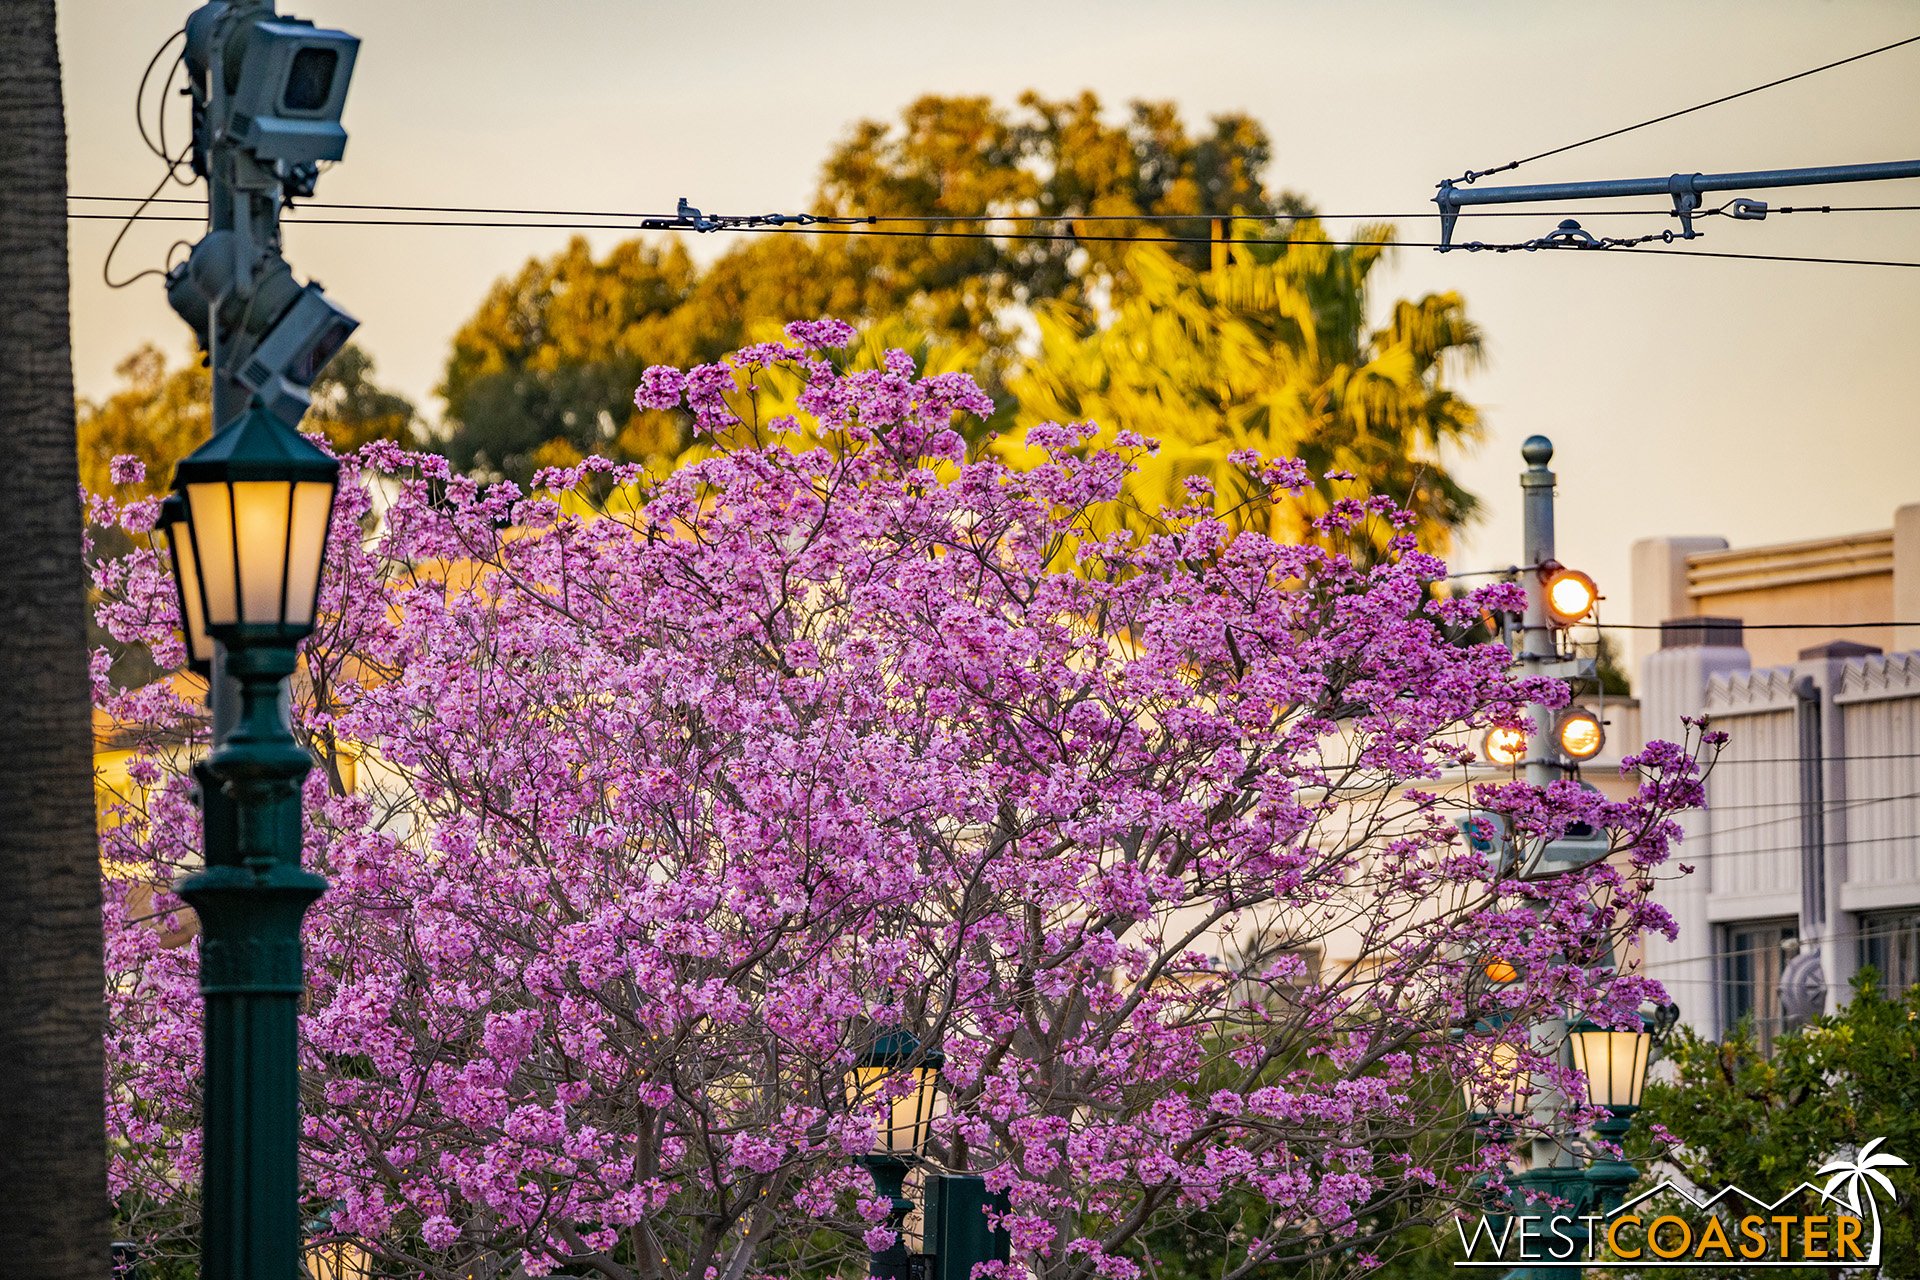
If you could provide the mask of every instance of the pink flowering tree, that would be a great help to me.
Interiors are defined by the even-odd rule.
[[[540,476],[535,493],[449,474],[445,460],[376,444],[347,459],[319,630],[305,649],[293,720],[319,762],[306,788],[306,857],[333,885],[309,917],[303,1045],[306,1181],[316,1237],[361,1241],[392,1275],[490,1279],[558,1273],[644,1280],[846,1275],[890,1236],[862,1156],[885,1104],[849,1106],[845,1072],[879,1032],[900,1025],[946,1059],[928,1166],[977,1172],[1008,1196],[1015,1273],[1060,1280],[1140,1275],[1153,1232],[1232,1202],[1243,1207],[1215,1270],[1232,1278],[1289,1258],[1368,1263],[1411,1223],[1440,1221],[1498,1156],[1474,1143],[1456,1086],[1502,1068],[1527,1019],[1562,1011],[1621,1023],[1659,988],[1605,962],[1640,931],[1673,927],[1646,895],[1698,783],[1686,750],[1649,747],[1634,799],[1613,803],[1572,785],[1482,787],[1479,799],[1534,836],[1582,819],[1611,827],[1619,856],[1586,873],[1523,889],[1458,836],[1477,731],[1560,687],[1516,679],[1501,648],[1461,642],[1484,609],[1513,606],[1506,585],[1446,599],[1442,565],[1401,536],[1385,564],[1348,559],[1342,539],[1406,522],[1390,501],[1358,495],[1321,517],[1311,546],[1228,532],[1207,502],[1162,514],[1155,534],[1094,536],[1087,512],[1114,497],[1148,440],[1095,450],[1089,426],[1045,426],[1029,435],[1047,461],[1023,473],[966,452],[957,423],[992,407],[967,376],[920,377],[904,355],[857,374],[834,363],[851,330],[823,321],[710,366],[648,370],[638,403],[692,414],[713,454],[666,476],[596,461]],[[106,835],[114,1194],[152,1259],[189,1252],[194,1228],[199,1034],[191,919],[169,890],[200,856],[187,764],[206,744],[205,718],[188,684],[117,682],[105,651],[96,663],[99,706],[133,757]],[[182,657],[165,561],[140,549],[99,559],[100,618],[115,643],[172,668]],[[1249,501],[1286,502],[1312,479],[1296,463],[1242,456]],[[153,508],[93,499],[94,523],[142,533]],[[1497,987],[1483,976],[1491,956],[1520,975]]]

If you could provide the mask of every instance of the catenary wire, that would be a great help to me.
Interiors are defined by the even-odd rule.
[[[1891,43],[1742,90],[1532,155],[1486,170],[1468,170],[1460,180],[1470,184],[1482,177],[1515,169],[1523,165],[1664,122],[1821,73],[1920,41],[1920,35],[1915,35]]]
[[[1761,811],[1775,811],[1783,809],[1802,810],[1803,804],[1800,799],[1779,801],[1730,804],[1707,803],[1694,810],[1708,816]],[[1875,803],[1883,801],[1920,798],[1920,793],[1910,796],[1891,796],[1872,798],[1861,798],[1860,803]],[[1713,767],[1717,770],[1719,762],[1715,761]]]
[[[1632,970],[1624,971],[1628,976],[1640,976],[1661,969],[1669,969],[1702,962],[1754,956],[1758,953],[1755,949],[1728,948],[1641,964]],[[1847,939],[1854,942],[1872,941],[1884,938],[1895,938],[1908,934],[1915,926],[1895,923],[1884,927],[1855,930]],[[1662,986],[1672,986],[1678,982],[1705,983],[1721,986],[1722,979],[1703,979],[1685,980],[1661,979]],[[1732,920],[1715,923],[1738,926],[1750,921]],[[1828,984],[1836,989],[1844,984]]]
[[[1842,801],[1820,807],[1818,812],[1823,816],[1879,805],[1920,799],[1920,790],[1897,795]],[[1701,834],[1713,839],[1735,834],[1801,821],[1805,813],[1793,813],[1781,817],[1724,828],[1710,828]],[[1743,806],[1728,806],[1718,810],[1709,805],[1703,812],[1710,817],[1713,812],[1728,812],[1737,810]]]
[[[1695,848],[1691,852],[1702,861],[1712,858],[1752,857],[1777,853],[1796,852],[1804,847],[1800,842],[1791,844],[1768,846],[1754,849],[1722,850]],[[1920,842],[1920,836],[1910,833],[1886,836],[1851,838],[1843,840],[1826,839],[1821,844],[1830,849],[1904,842],[1913,843]],[[1684,842],[1673,857],[1684,860],[1689,852]],[[1713,833],[1701,832],[1695,838],[1709,838]]]
[[[1676,249],[1645,248],[1632,250],[1636,254],[1642,255],[1805,263],[1911,268],[1920,267],[1920,261],[1847,258],[1801,255],[1784,255]]]
[[[1437,242],[1384,240],[1292,240],[1284,238],[1151,236],[1029,232],[979,232],[948,230],[895,230],[866,226],[811,226],[722,226],[713,229],[724,232],[885,237],[923,239],[1016,240],[1032,242],[1091,243],[1158,243],[1200,245],[1320,245],[1328,247],[1440,248]],[[347,218],[308,219],[295,217],[282,221],[287,226],[378,226],[397,227],[592,230],[653,230],[686,231],[692,227],[642,228],[617,223],[554,222],[543,223],[440,219],[369,219]],[[1643,256],[1698,257],[1838,265],[1920,268],[1920,261],[1671,250],[1640,249],[1631,251]],[[193,216],[137,213],[126,221],[193,223],[205,221]],[[121,220],[121,214],[68,213],[68,220]]]
[[[789,228],[730,226],[715,228],[720,231],[847,235],[910,238],[1084,242],[1275,245],[1308,244],[1336,247],[1437,247],[1428,243],[1385,240],[1322,240],[1298,241],[1281,238],[1090,235],[1012,231],[1003,233],[938,230],[915,231],[814,225]],[[338,218],[314,219],[291,217],[281,219],[284,226],[376,226],[393,227],[594,230],[649,230],[690,231],[694,228],[642,228],[616,223],[560,222],[512,222],[442,219],[382,219]],[[68,219],[118,221],[123,219],[153,222],[202,223],[205,219],[189,215],[93,213],[68,213]]]
[[[1068,214],[933,214],[813,215],[860,223],[947,223],[992,222],[1045,223],[1115,222],[1177,223],[1203,221],[1274,222],[1293,221],[1391,221],[1441,217],[1435,210],[1394,213],[1300,213]],[[674,213],[452,205],[395,204],[300,200],[295,207],[303,209],[461,214],[531,217],[671,219]],[[1920,212],[1920,205],[1823,205],[1819,206],[1786,206],[1767,210],[1769,214],[1809,213]],[[1551,210],[1563,216],[1637,216],[1678,217],[1670,208]],[[1461,211],[1459,217],[1542,217],[1539,210],[1487,210],[1468,208]],[[69,200],[100,203],[136,203],[140,196],[69,195]],[[150,203],[204,205],[204,200],[191,197],[165,197]],[[1702,210],[1696,216],[1723,212]]]
[[[1877,629],[1911,627],[1920,627],[1920,621],[1826,621],[1802,623],[1727,623],[1724,629],[1732,630],[1736,625],[1742,630],[1816,630],[1839,629]],[[1718,624],[1685,620],[1671,623],[1635,624],[1609,623],[1580,623],[1580,627],[1598,630],[1623,630],[1660,631],[1670,627],[1677,631],[1691,627],[1712,629]]]
[[[1823,762],[1849,763],[1859,761],[1920,760],[1920,752],[1899,752],[1895,753],[1830,754],[1817,757]],[[1800,764],[1804,757],[1750,757],[1730,760],[1723,758],[1717,759],[1713,766],[1716,770],[1736,765]]]
[[[1659,961],[1641,964],[1630,973],[1636,975],[1660,969],[1707,961],[1754,955],[1754,949],[1727,948]],[[1850,936],[1853,941],[1860,941],[1899,936],[1909,931],[1912,926],[1893,924],[1855,930]],[[1715,923],[1738,925],[1745,922],[1735,920]]]

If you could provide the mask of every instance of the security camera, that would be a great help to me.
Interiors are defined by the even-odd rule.
[[[290,426],[296,426],[311,403],[311,384],[356,328],[359,322],[325,296],[319,285],[310,283],[303,288],[290,306],[268,326],[250,354],[241,363],[235,376],[260,406]]]
[[[297,166],[341,159],[348,135],[339,122],[360,40],[342,31],[322,28],[302,19],[264,16],[247,24],[237,33],[238,75],[231,82],[227,123],[234,141],[262,161]]]

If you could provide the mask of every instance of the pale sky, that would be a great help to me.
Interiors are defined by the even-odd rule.
[[[1272,185],[1300,192],[1329,214],[1424,211],[1437,179],[1560,145],[1920,32],[1920,5],[1882,0],[1704,0],[1567,7],[1535,3],[1129,2],[917,5],[665,4],[595,0],[318,0],[284,8],[364,38],[344,120],[352,134],[345,160],[322,178],[322,201],[670,210],[677,196],[725,213],[804,210],[827,148],[856,118],[890,118],[920,93],[1066,96],[1090,87],[1116,109],[1131,98],[1172,99],[1192,125],[1217,112],[1246,111],[1273,134]],[[1590,569],[1626,619],[1628,546],[1637,536],[1714,533],[1741,545],[1886,527],[1896,506],[1920,499],[1920,270],[1599,254],[1446,255],[1406,248],[1382,274],[1380,300],[1457,288],[1488,335],[1490,363],[1462,385],[1490,420],[1487,441],[1454,469],[1489,508],[1455,559],[1466,570],[1517,559],[1519,443],[1539,431],[1558,446],[1560,559]],[[1920,44],[1488,179],[1538,182],[1908,159],[1920,154]],[[494,279],[565,244],[567,231],[345,227],[290,230],[289,258],[357,316],[380,378],[419,400],[429,414],[451,335]],[[134,88],[150,55],[193,5],[155,0],[61,0],[73,193],[142,196],[160,175],[133,126]],[[142,341],[183,357],[190,342],[154,278],[110,292],[99,277],[113,224],[73,223],[75,373],[81,395],[106,394],[117,362]],[[1703,250],[1920,260],[1920,212],[1708,220]],[[1778,204],[1920,204],[1920,181],[1756,194]],[[137,225],[113,264],[117,277],[157,263],[191,225]],[[1626,235],[1657,219],[1588,217],[1590,231]],[[1519,239],[1552,229],[1556,214],[1504,220]],[[1401,222],[1403,239],[1431,240],[1431,222]],[[596,252],[623,237],[594,231]]]

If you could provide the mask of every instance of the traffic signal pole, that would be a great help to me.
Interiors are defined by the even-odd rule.
[[[1549,467],[1554,451],[1549,438],[1534,434],[1523,443],[1521,453],[1528,467],[1521,473],[1523,558],[1521,570],[1525,599],[1517,658],[1524,676],[1574,679],[1592,674],[1592,662],[1561,657],[1554,618],[1548,607],[1549,573],[1557,567],[1555,529],[1555,474]],[[1544,1199],[1578,1202],[1585,1177],[1575,1153],[1557,1131],[1557,1120],[1565,1100],[1549,1078],[1537,1073],[1533,1076],[1530,1114],[1537,1131],[1530,1144],[1528,1168],[1515,1177],[1516,1209],[1527,1209],[1530,1196],[1537,1215],[1550,1216],[1556,1212]],[[1535,702],[1527,707],[1529,729],[1523,776],[1531,786],[1542,788],[1567,776],[1556,735],[1557,710]],[[1569,1025],[1564,1017],[1554,1016],[1540,1018],[1529,1029],[1530,1048],[1543,1058],[1557,1061],[1565,1051]],[[1561,1266],[1545,1266],[1509,1272],[1508,1280],[1549,1280],[1578,1273]]]
[[[1525,676],[1558,675],[1559,656],[1553,627],[1547,609],[1544,567],[1555,563],[1555,474],[1548,466],[1554,454],[1550,439],[1534,434],[1523,443],[1521,453],[1528,467],[1521,474],[1523,533],[1522,578],[1526,595],[1518,655]],[[1543,1171],[1564,1169],[1573,1174],[1573,1155],[1551,1130],[1563,1102],[1558,1092],[1545,1076],[1534,1076],[1531,1113],[1538,1130],[1531,1143],[1529,1170],[1533,1184],[1549,1190],[1556,1176]],[[1553,750],[1556,709],[1537,703],[1528,705],[1529,734],[1524,770],[1527,783],[1542,788],[1564,776]],[[1547,1057],[1557,1056],[1565,1039],[1565,1020],[1542,1017],[1529,1032],[1533,1051]]]
[[[195,119],[195,163],[207,182],[209,231],[226,231],[254,239],[253,216],[235,218],[234,149],[208,137],[203,119]],[[211,388],[211,423],[214,433],[238,419],[247,407],[248,397],[231,376],[235,352],[234,338],[222,333],[221,313],[227,300],[224,292],[209,309],[205,337]],[[241,697],[240,685],[227,671],[225,647],[215,640],[208,695],[212,742],[219,743],[233,730],[239,720]],[[218,787],[202,787],[202,802],[209,832],[231,829],[231,822],[217,819],[214,812],[231,804]],[[251,10],[271,15],[274,0],[235,0],[226,17]],[[244,241],[234,244],[235,276],[244,253]],[[277,200],[269,216],[275,228],[270,242],[277,243]],[[217,47],[220,42],[209,31],[208,44]],[[209,76],[209,93],[223,90],[214,88]]]
[[[1529,466],[1520,476],[1522,495],[1524,584],[1526,595],[1519,656],[1527,675],[1557,660],[1558,655],[1547,607],[1542,567],[1555,562],[1555,474],[1547,467],[1553,456],[1552,442],[1537,434],[1522,443],[1522,456]],[[1554,710],[1534,703],[1527,708],[1531,727],[1525,769],[1526,781],[1540,788],[1562,775],[1548,753],[1553,737]]]

